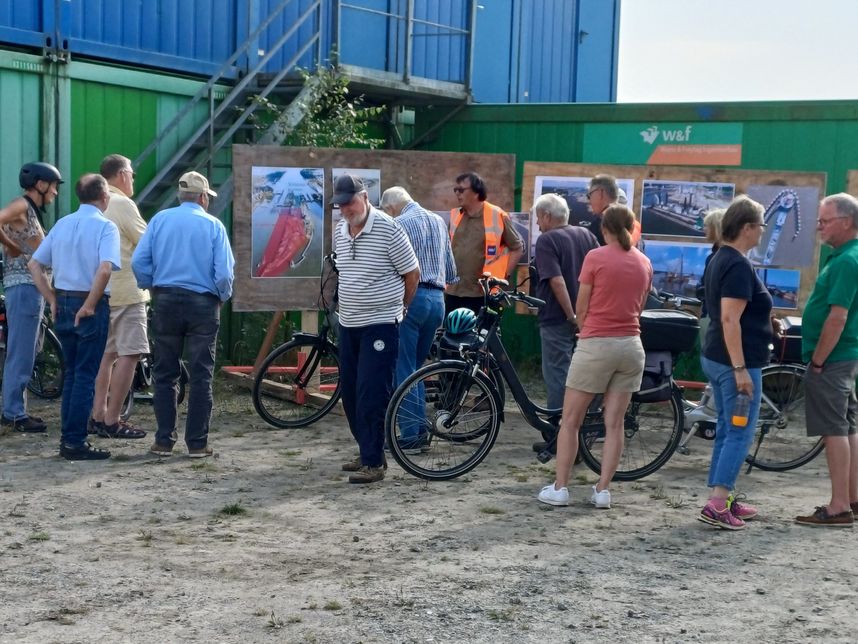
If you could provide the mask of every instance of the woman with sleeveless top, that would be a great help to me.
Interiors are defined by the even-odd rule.
[[[59,171],[51,164],[37,162],[25,164],[19,173],[19,182],[24,191],[23,195],[15,199],[0,211],[0,241],[3,245],[4,264],[3,276],[8,332],[2,387],[2,417],[0,423],[20,432],[45,432],[47,427],[41,418],[28,416],[25,400],[25,389],[32,375],[37,350],[39,327],[45,303],[34,283],[27,265],[33,254],[46,236],[41,216],[45,206],[53,202],[58,193],[58,185],[63,182]]]
[[[607,509],[611,507],[610,483],[620,462],[624,444],[624,415],[633,393],[640,389],[645,360],[644,350],[641,343],[639,318],[651,286],[653,271],[649,259],[632,245],[635,216],[625,205],[611,205],[602,214],[601,227],[606,245],[588,252],[582,265],[576,309],[579,340],[570,365],[557,444],[556,473],[555,482],[539,491],[538,500],[544,503],[561,506],[569,504],[568,483],[574,458],[578,450],[578,434],[588,408],[596,394],[604,394],[604,419],[606,431],[600,480],[593,488],[589,501],[597,508]]]

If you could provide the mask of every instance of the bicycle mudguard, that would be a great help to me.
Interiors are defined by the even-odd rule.
[[[298,331],[293,334],[287,342],[293,342],[295,341],[310,344],[314,344],[319,342],[319,335],[315,333]],[[326,343],[331,349],[336,350],[336,344],[332,342],[328,341]]]

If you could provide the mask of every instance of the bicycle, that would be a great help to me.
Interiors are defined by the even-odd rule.
[[[64,362],[61,345],[50,325],[47,309],[43,314],[40,323],[36,357],[34,363],[32,376],[27,385],[27,390],[40,398],[51,400],[59,398],[62,393],[64,374]],[[0,345],[0,367],[5,363],[8,322],[6,316],[5,295],[0,294],[0,336],[2,336],[2,345]],[[2,381],[2,368],[0,368],[0,383]]]
[[[499,378],[506,383],[526,422],[540,432],[548,446],[537,456],[541,462],[549,461],[559,428],[561,409],[550,409],[537,404],[529,397],[504,347],[499,331],[500,321],[506,307],[515,302],[521,302],[532,308],[541,306],[543,302],[518,290],[504,291],[506,281],[486,276],[480,280],[484,293],[484,302],[476,328],[462,337],[443,336],[442,347],[458,349],[459,359],[443,359],[422,367],[403,382],[393,394],[385,419],[386,439],[394,458],[406,472],[428,480],[449,480],[471,471],[486,457],[497,439],[504,414],[499,392],[492,380]],[[633,480],[654,472],[669,459],[682,437],[683,415],[680,389],[670,377],[666,384],[659,384],[656,393],[635,397],[626,413],[626,450],[615,479]],[[601,465],[599,455],[605,432],[601,409],[595,404],[587,414],[581,428],[580,457],[591,470],[599,472]],[[408,442],[398,440],[403,436],[412,436],[415,426],[425,438],[421,449],[408,448]]]
[[[331,411],[340,399],[339,360],[335,336],[336,281],[337,275],[334,254],[325,257],[318,306],[322,316],[319,333],[295,332],[290,340],[275,348],[264,360],[255,376],[252,392],[252,398],[255,410],[269,425],[285,429],[305,427],[319,420]]]

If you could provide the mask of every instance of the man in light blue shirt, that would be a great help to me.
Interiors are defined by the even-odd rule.
[[[94,382],[105,347],[109,325],[108,283],[112,271],[120,269],[120,253],[119,234],[116,225],[102,215],[110,199],[107,181],[99,175],[88,174],[81,177],[74,188],[81,204],[77,211],[60,219],[54,226],[33,255],[28,265],[35,284],[51,308],[66,364],[61,411],[61,434],[60,455],[68,460],[100,460],[110,457],[109,451],[92,447],[86,440],[87,423],[94,396]],[[54,286],[50,284],[45,268],[53,268]]]
[[[180,376],[180,361],[187,345],[190,386],[185,431],[185,440],[190,458],[205,458],[213,453],[207,442],[213,401],[212,386],[220,307],[232,295],[234,260],[226,230],[220,221],[207,213],[210,198],[217,196],[204,176],[196,172],[188,172],[180,178],[178,196],[181,205],[157,213],[151,220],[132,257],[132,268],[140,288],[152,289],[154,312],[152,323],[155,351],[153,404],[157,425],[157,433],[150,451],[159,456],[170,456],[177,439],[177,383]]]
[[[380,205],[385,212],[395,219],[405,232],[418,259],[420,274],[418,287],[401,324],[395,383],[397,387],[426,360],[437,330],[442,324],[444,316],[444,291],[446,283],[458,283],[456,266],[452,251],[448,227],[441,217],[421,207],[403,187],[395,186],[386,190],[382,195]],[[428,435],[420,435],[420,423],[425,415],[425,403],[419,389],[415,388],[407,403],[410,417],[414,422],[401,422],[399,442],[406,454],[415,454],[428,447]]]

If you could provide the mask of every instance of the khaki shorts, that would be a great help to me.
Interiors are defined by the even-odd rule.
[[[623,337],[601,337],[580,339],[573,354],[565,387],[589,393],[604,393],[608,391],[625,392],[635,392],[640,389],[645,361],[645,353],[638,335]]]
[[[146,303],[137,303],[124,306],[112,307],[110,311],[110,324],[105,353],[115,353],[120,356],[144,354],[149,353],[149,347],[147,331]]]

